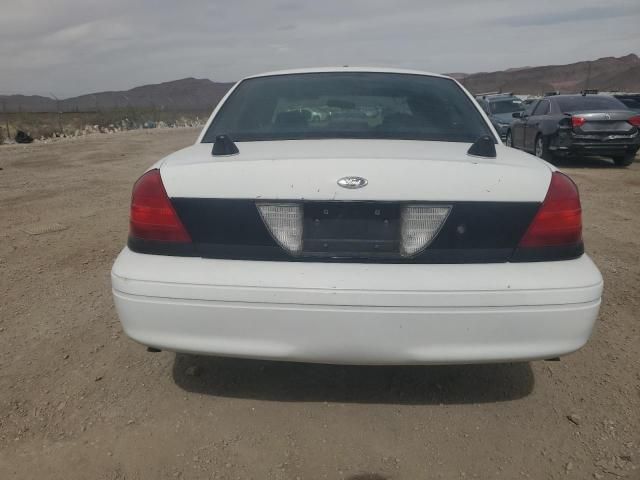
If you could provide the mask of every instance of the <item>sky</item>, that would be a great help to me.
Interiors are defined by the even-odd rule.
[[[410,68],[440,73],[492,71],[515,67],[566,63],[640,52],[640,0],[447,0],[251,0],[169,0],[0,0],[0,94],[14,93],[52,95],[62,98],[104,90],[119,90],[186,77],[209,78],[215,81],[234,81],[250,74],[289,68],[347,65]]]

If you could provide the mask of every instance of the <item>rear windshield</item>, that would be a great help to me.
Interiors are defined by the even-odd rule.
[[[554,99],[562,112],[598,111],[621,110],[627,110],[627,107],[618,100],[612,97],[596,95],[588,96],[562,97]]]
[[[621,96],[616,98],[629,108],[631,109],[640,110],[640,95],[638,96],[629,96],[623,97]]]
[[[489,128],[470,99],[454,81],[442,78],[419,75],[359,72],[336,72],[281,75],[253,78],[241,82],[219,111],[203,138],[203,142],[213,143],[217,135],[226,134],[236,141],[311,139],[337,138],[429,140],[459,142],[473,142],[483,135],[491,135]]]
[[[523,103],[520,99],[514,98],[509,99],[490,102],[490,109],[492,114],[500,114],[511,113],[515,112],[524,111],[525,108]]]

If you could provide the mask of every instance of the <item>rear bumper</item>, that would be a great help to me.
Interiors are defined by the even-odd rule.
[[[632,135],[612,135],[604,137],[597,135],[578,135],[571,133],[565,133],[561,132],[552,141],[549,148],[559,154],[583,154],[602,155],[606,156],[613,155],[622,155],[635,152],[640,148],[640,135],[636,133]]]
[[[112,272],[114,300],[125,332],[140,343],[163,349],[193,353],[253,358],[331,363],[382,364],[476,363],[524,360],[554,357],[575,351],[587,342],[598,314],[602,285],[601,275],[587,256],[568,261],[524,264],[418,265],[338,264],[261,262],[170,257],[138,254],[125,249],[117,259]]]

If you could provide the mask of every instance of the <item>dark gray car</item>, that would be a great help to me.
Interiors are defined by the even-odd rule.
[[[541,158],[550,160],[555,156],[588,155],[599,155],[613,158],[617,165],[626,166],[632,163],[640,146],[640,116],[629,109],[617,99],[606,95],[557,95],[540,99],[525,112],[517,112],[513,114],[514,119],[507,133],[505,143],[510,146],[530,152]]]
[[[476,100],[488,116],[492,124],[499,134],[502,140],[505,140],[507,132],[513,119],[512,114],[515,112],[521,112],[525,110],[525,106],[522,100],[509,93],[505,94],[494,94],[480,95],[476,96]]]

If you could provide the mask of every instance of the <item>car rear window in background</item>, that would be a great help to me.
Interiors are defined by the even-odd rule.
[[[598,111],[621,110],[628,110],[625,105],[615,98],[601,95],[583,96],[559,97],[555,99],[559,107],[562,112]]]
[[[624,96],[616,97],[617,99],[629,108],[635,110],[640,110],[640,95],[638,96]]]
[[[342,138],[373,139],[398,139],[473,142],[483,135],[492,135],[472,101],[454,81],[443,78],[418,75],[363,72],[325,73],[296,74],[261,77],[244,80],[224,104],[204,136],[203,142],[213,143],[217,135],[226,134],[236,141]]]
[[[531,114],[535,116],[548,115],[550,111],[550,102],[547,100],[540,100],[537,104],[535,108]]]
[[[490,108],[492,114],[500,114],[517,112],[526,110],[522,101],[518,99],[507,99],[498,101],[490,102]]]

